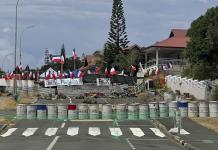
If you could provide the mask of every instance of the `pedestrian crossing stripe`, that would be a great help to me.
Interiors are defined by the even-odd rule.
[[[89,127],[89,135],[96,136],[101,134],[100,129],[101,128],[95,127]]]
[[[130,128],[130,129],[134,136],[141,137],[145,135],[143,131],[139,128]]]
[[[37,128],[28,128],[21,134],[26,137],[33,135],[38,129],[39,128]]]
[[[6,137],[11,135],[13,132],[17,130],[17,128],[9,128],[11,129],[8,129],[8,131],[0,136],[5,137]]]
[[[58,129],[59,128],[48,128],[45,133],[45,135],[50,136],[51,136],[55,135]]]
[[[129,129],[133,135],[137,137],[141,137],[145,136],[145,134],[141,128],[135,128],[131,127]],[[110,127],[109,130],[111,135],[114,136],[119,137],[123,135],[123,134],[122,130],[118,127]],[[89,127],[88,130],[88,134],[92,136],[96,136],[101,135],[101,129],[98,127]],[[27,128],[24,132],[23,130],[22,136],[27,137],[29,137],[33,135],[37,132],[38,128]],[[66,134],[70,136],[75,136],[79,134],[79,127],[68,127],[67,132]],[[47,136],[53,136],[57,134],[58,128],[47,128],[47,129],[44,134]],[[0,136],[2,137],[7,137],[12,135],[18,128],[9,128],[5,133]],[[164,135],[159,129],[155,128],[150,128],[151,131],[157,136],[161,137],[165,137],[165,133]]]
[[[79,127],[69,127],[67,131],[67,135],[72,136],[78,135],[79,129]]]
[[[115,136],[118,137],[116,136],[121,136],[122,134],[122,132],[120,128],[109,128],[109,129],[111,133],[111,135]]]

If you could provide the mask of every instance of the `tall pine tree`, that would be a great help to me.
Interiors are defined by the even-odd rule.
[[[105,60],[109,65],[114,62],[115,58],[116,55],[119,54],[122,49],[127,47],[129,42],[128,39],[126,31],[125,17],[124,16],[123,4],[122,0],[113,0],[112,16],[111,17],[110,26],[109,37],[107,42],[105,46],[104,52]]]

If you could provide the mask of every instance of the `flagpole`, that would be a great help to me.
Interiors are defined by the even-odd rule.
[[[76,68],[76,63],[75,65],[76,61],[75,63],[75,58],[73,58],[74,60],[74,71]]]

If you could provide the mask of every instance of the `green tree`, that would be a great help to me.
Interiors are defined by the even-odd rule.
[[[200,80],[209,78],[214,79],[218,77],[218,7],[216,7],[207,10],[206,14],[203,15],[199,17],[199,18],[192,22],[191,27],[188,31],[188,35],[190,38],[190,42],[189,42],[185,51],[185,57],[188,61],[190,65],[186,68],[185,73],[186,75],[195,79],[199,79]]]
[[[120,54],[116,56],[115,62],[119,67],[119,68],[123,69],[121,68],[129,68],[129,70],[131,65],[137,66],[137,64],[138,64],[140,60],[142,55],[140,55],[140,53],[136,51],[131,51],[126,54],[122,53],[120,53]]]
[[[128,39],[126,31],[126,26],[125,19],[124,15],[123,4],[122,0],[113,0],[113,4],[112,13],[110,24],[110,29],[109,34],[108,32],[109,37],[104,50],[105,59],[108,64],[109,65],[114,62],[115,58],[116,55],[119,54],[122,49],[127,47],[129,42]]]

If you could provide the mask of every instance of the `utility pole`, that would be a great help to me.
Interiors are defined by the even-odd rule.
[[[17,0],[16,7],[16,11],[15,26],[15,42],[14,57],[14,72],[16,69],[16,55],[17,41],[17,13],[18,5],[20,0]],[[16,75],[15,75],[14,79],[13,88],[13,94],[16,100],[17,96],[17,86],[16,79]],[[16,72],[14,73],[16,74]]]

